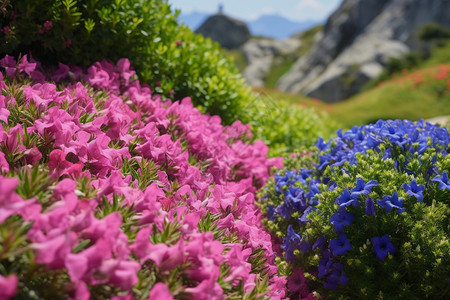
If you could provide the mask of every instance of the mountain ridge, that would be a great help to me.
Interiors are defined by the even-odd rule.
[[[289,37],[298,32],[308,29],[324,22],[325,21],[316,21],[312,20],[300,21],[294,21],[282,16],[278,14],[263,14],[255,20],[243,20],[248,26],[252,35],[255,36],[259,36],[276,39],[284,39]],[[193,30],[197,30],[201,25],[211,14],[195,11],[188,14],[180,13],[179,20]]]

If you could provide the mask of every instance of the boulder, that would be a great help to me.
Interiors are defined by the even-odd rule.
[[[250,32],[246,23],[236,19],[227,16],[222,13],[218,13],[209,17],[205,21],[195,32],[200,34],[217,42],[223,47],[228,49],[232,49],[240,47],[243,44],[250,38]]]
[[[243,45],[242,50],[244,56],[248,64],[244,70],[243,75],[249,85],[256,87],[262,87],[264,84],[264,78],[265,76],[272,66],[276,57],[288,55],[294,52],[299,48],[301,43],[298,39],[275,40],[269,39],[251,39]]]
[[[278,88],[284,91],[303,94],[320,99],[326,102],[335,102],[345,99],[358,92],[364,84],[381,73],[384,67],[391,58],[403,56],[413,50],[421,49],[423,45],[417,37],[417,31],[424,23],[433,22],[450,28],[450,1],[434,0],[344,0],[340,7],[331,15],[326,24],[322,35],[308,55],[297,60],[289,72],[284,75],[278,82]]]

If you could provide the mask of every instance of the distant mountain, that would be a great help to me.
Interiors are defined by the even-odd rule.
[[[253,21],[242,20],[248,24],[250,31],[253,36],[260,36],[279,39],[284,39],[299,31],[303,31],[321,23],[317,21],[311,21],[295,22],[275,14],[264,15]],[[185,14],[181,13],[179,17],[180,21],[189,27],[194,30],[198,29],[203,22],[209,17],[209,13],[193,12],[189,14]]]
[[[300,31],[303,31],[323,22],[307,20],[309,21],[295,22],[285,18],[279,15],[273,14],[269,15],[263,15],[256,20],[247,23],[249,27],[252,35],[257,36],[261,36],[279,39],[287,38],[296,33]]]
[[[193,12],[189,14],[186,14],[180,13],[179,18],[179,20],[190,28],[195,31],[195,30],[199,28],[202,23],[209,17],[209,13]]]

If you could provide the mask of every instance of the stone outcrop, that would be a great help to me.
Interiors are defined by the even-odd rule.
[[[269,39],[251,39],[243,45],[242,50],[244,56],[248,64],[243,73],[243,75],[249,85],[256,87],[262,87],[264,84],[264,77],[271,67],[275,58],[281,56],[290,54],[296,51],[300,46],[300,41],[297,39],[275,40]]]
[[[210,38],[215,41],[219,43],[223,47],[228,49],[232,49],[237,48],[249,40],[250,36],[250,32],[247,25],[243,22],[225,15],[223,13],[219,13],[209,17],[195,32],[201,34],[206,37]]]
[[[329,102],[339,101],[357,93],[366,82],[380,74],[390,58],[402,56],[413,50],[419,49],[423,46],[417,37],[417,30],[425,23],[433,22],[450,28],[450,1],[436,0],[344,0],[340,7],[331,15],[326,24],[322,36],[315,44],[310,54],[299,59],[293,66],[290,71],[281,78],[278,83],[278,88],[284,91],[303,94]]]

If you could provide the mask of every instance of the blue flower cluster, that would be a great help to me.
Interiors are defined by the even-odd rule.
[[[449,150],[450,135],[446,129],[429,123],[396,120],[392,121],[379,121],[374,124],[359,127],[355,126],[344,134],[340,129],[337,133],[337,137],[325,143],[320,137],[316,145],[319,151],[318,164],[312,169],[302,169],[296,172],[289,170],[275,176],[275,196],[283,199],[283,203],[277,206],[269,205],[267,211],[268,219],[273,221],[280,217],[291,223],[297,221],[299,225],[309,222],[307,214],[317,209],[321,192],[319,188],[321,184],[325,184],[329,192],[337,189],[337,185],[328,178],[321,175],[327,166],[341,166],[348,161],[351,166],[357,163],[357,153],[365,153],[370,149],[382,154],[384,159],[392,159],[397,169],[411,174],[412,171],[407,169],[409,161],[415,155],[423,155],[429,147],[446,156]],[[379,199],[373,199],[368,196],[379,184],[376,180],[366,181],[358,176],[354,189],[345,188],[335,201],[338,207],[337,212],[331,215],[329,220],[338,237],[328,242],[324,236],[315,241],[310,241],[307,236],[303,236],[296,232],[290,224],[287,234],[283,241],[282,248],[285,252],[286,260],[292,263],[295,259],[294,250],[298,249],[304,253],[313,249],[320,249],[322,254],[318,268],[318,277],[324,280],[325,288],[334,289],[347,283],[348,279],[345,275],[343,265],[333,261],[333,257],[343,256],[353,248],[345,232],[345,228],[353,223],[355,216],[348,211],[349,207],[365,205],[365,216],[376,216],[376,205],[387,213],[394,211],[398,214],[404,213],[406,209],[403,205],[405,199],[399,198],[397,191],[390,195],[385,195]],[[396,248],[391,241],[389,234],[381,237],[375,236],[370,239],[374,254],[380,260],[384,260],[388,255],[396,253]],[[449,177],[446,172],[439,173],[438,167],[432,162],[430,167],[428,180],[430,184],[438,183],[441,190],[450,189]],[[402,185],[403,190],[410,196],[416,198],[418,202],[423,202],[425,186],[417,183],[415,179]],[[403,160],[399,159],[399,154],[403,154]],[[298,220],[291,220],[294,214]],[[342,168],[343,173],[348,171]]]

